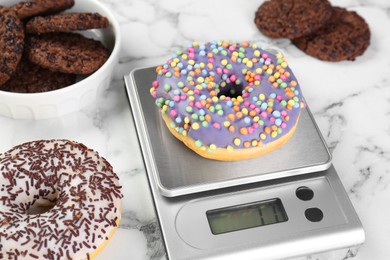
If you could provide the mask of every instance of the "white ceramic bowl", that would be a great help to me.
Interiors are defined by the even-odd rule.
[[[96,29],[83,32],[78,32],[89,38],[93,38],[99,40],[108,48],[111,53],[104,65],[95,72],[87,77],[78,79],[76,83],[61,89],[40,93],[13,93],[0,91],[0,115],[17,119],[41,119],[57,117],[77,111],[96,100],[100,93],[108,87],[111,81],[112,73],[118,62],[121,38],[120,35],[119,25],[111,11],[97,0],[75,0],[75,5],[65,12],[96,12],[108,18],[110,24],[108,28],[102,29]],[[10,6],[22,0],[4,0],[0,5]]]

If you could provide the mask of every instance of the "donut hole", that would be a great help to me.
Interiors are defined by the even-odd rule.
[[[33,215],[42,214],[47,212],[51,210],[56,204],[57,203],[44,199],[39,199],[26,211],[27,215]]]
[[[219,88],[219,92],[217,95],[218,99],[219,98],[222,96],[233,98],[237,98],[237,97],[241,96],[244,88],[242,84],[237,84],[234,82],[228,82],[230,83],[226,83],[226,85],[222,87],[221,85]]]
[[[43,198],[36,199],[32,205],[26,210],[26,214],[29,215],[34,215],[41,214],[45,213],[49,211],[56,206],[59,193],[57,192],[55,192]]]

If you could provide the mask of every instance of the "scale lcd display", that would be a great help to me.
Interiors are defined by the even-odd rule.
[[[214,235],[262,226],[284,222],[288,220],[287,215],[280,199],[276,198],[252,203],[233,206],[219,209],[210,210],[206,212],[207,217],[211,230]]]

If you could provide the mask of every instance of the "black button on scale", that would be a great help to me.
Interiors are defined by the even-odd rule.
[[[322,211],[318,208],[309,208],[305,210],[305,216],[309,221],[314,222],[318,222],[322,220],[324,216]]]
[[[301,200],[306,201],[310,200],[314,197],[314,193],[313,190],[305,186],[300,186],[302,187],[297,188],[296,192],[296,196]]]

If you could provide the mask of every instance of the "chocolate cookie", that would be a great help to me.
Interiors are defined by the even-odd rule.
[[[310,33],[320,28],[329,20],[332,14],[332,7],[328,0],[314,0],[310,1],[294,0],[271,0],[263,3],[258,9],[255,15],[255,24],[262,33],[271,38],[285,38],[294,39]]]
[[[70,8],[75,4],[74,0],[31,0],[27,1],[23,1],[16,4],[9,8],[14,11],[18,16],[21,19],[29,18],[34,16],[41,15],[46,15],[56,13]]]
[[[104,28],[108,26],[109,22],[107,18],[97,13],[63,13],[49,16],[41,17],[42,16],[32,18],[31,20],[26,23],[25,29],[27,33],[40,33],[63,32],[69,32],[77,30],[86,30],[98,28]]]
[[[89,74],[94,72],[104,64],[109,55],[108,50],[98,41],[86,38],[80,34],[70,33],[53,33],[51,34],[32,35],[26,39],[26,51],[28,59],[32,62],[50,70],[74,74]]]
[[[326,26],[310,35],[293,40],[293,43],[300,49],[306,53],[321,60],[330,61],[353,60],[367,49],[370,43],[370,31],[368,25],[363,18],[353,11],[349,11],[343,8],[335,7],[331,19]]]
[[[0,90],[18,93],[32,93],[45,92],[58,89],[74,84],[76,80],[76,75],[71,74],[67,74],[59,72],[54,72],[31,63],[26,59],[22,59],[17,68],[13,77],[7,82],[2,86],[0,86]]]
[[[0,5],[0,85],[1,85],[8,81],[14,72],[21,58],[23,52],[24,46],[24,31],[22,23],[14,12],[7,8]]]

